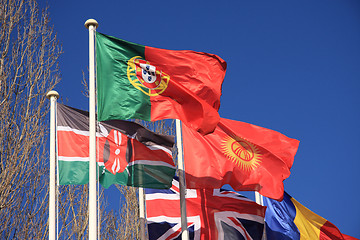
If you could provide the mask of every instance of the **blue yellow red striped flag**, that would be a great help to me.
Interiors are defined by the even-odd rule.
[[[264,197],[264,205],[267,206],[265,217],[267,240],[316,240],[316,239],[323,240],[356,240],[356,238],[343,234],[335,225],[311,211],[301,204],[285,192],[283,201],[279,202],[275,200]]]

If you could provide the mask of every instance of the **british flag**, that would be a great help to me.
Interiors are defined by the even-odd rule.
[[[235,192],[222,189],[186,189],[187,220],[190,240],[234,239],[262,239],[264,227],[265,207],[257,204],[251,200]],[[152,189],[145,189],[146,197],[146,206],[149,240],[164,240],[181,239],[181,225],[179,195],[179,182],[174,178],[171,188],[166,190]]]

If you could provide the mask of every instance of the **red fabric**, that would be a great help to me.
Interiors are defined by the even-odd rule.
[[[160,148],[153,148],[151,149],[140,142],[136,140],[132,139],[132,147],[133,147],[132,151],[137,154],[133,155],[133,161],[147,161],[149,165],[153,164],[150,162],[152,162],[156,163],[161,161],[163,164],[174,167],[174,161],[173,161],[171,152],[167,152]]]
[[[320,234],[319,239],[322,240],[356,240],[358,239],[341,233],[340,231],[335,225],[328,221],[326,221],[324,225],[320,228]]]
[[[247,238],[245,239],[253,239],[249,234],[258,233],[257,225],[254,223],[263,224],[266,207],[257,204],[234,192],[217,189],[203,189],[191,190],[187,189],[186,200],[186,209],[188,226],[195,225],[195,230],[200,238],[193,237],[196,239],[206,240],[213,239],[222,239],[219,235],[223,237],[229,235],[220,228],[221,222],[227,219],[233,222],[235,229],[242,229]],[[162,222],[167,220],[160,218],[164,216],[171,218],[180,218],[180,213],[179,188],[173,184],[169,190],[165,190],[166,194],[161,194],[153,199],[149,199],[149,195],[146,191],[146,207],[148,223],[151,222],[153,217],[159,217],[157,221]],[[180,235],[181,227],[175,232],[166,238],[162,237],[161,239],[174,239]],[[244,226],[239,219],[246,216],[249,222],[255,221]],[[197,221],[196,217],[200,217],[200,221],[198,225],[193,223]],[[176,194],[177,198],[171,196]],[[196,227],[200,228],[198,231]]]
[[[151,117],[152,121],[167,118],[175,118],[181,120],[190,127],[195,129],[203,133],[208,133],[213,131],[220,118],[218,112],[220,105],[221,88],[226,70],[226,62],[216,55],[199,52],[189,51],[181,51],[167,50],[149,47],[145,47],[145,57],[149,64],[155,66],[157,70],[164,72],[170,76],[169,83],[165,91],[159,95],[150,97],[151,105]]]
[[[115,175],[118,171],[120,173],[124,171],[128,164],[128,160],[126,157],[126,153],[128,145],[128,137],[124,134],[119,131],[112,129],[107,137],[98,137],[99,145],[98,143],[99,149],[99,153],[98,157],[100,162],[104,162],[105,168]]]
[[[238,121],[221,118],[220,122],[213,133],[203,136],[183,125],[183,133],[184,158],[186,177],[186,183],[188,188],[219,188],[225,184],[229,184],[237,191],[258,191],[264,196],[278,200],[282,200],[284,191],[283,182],[290,174],[290,169],[293,163],[294,157],[297,151],[299,142],[298,140],[289,138],[275,131],[250,124]]]
[[[57,132],[58,152],[58,156],[70,158],[89,158],[89,132],[78,133],[73,131],[66,131],[58,130]],[[99,152],[97,159],[98,162],[104,162],[104,148],[106,141],[109,146],[108,152],[109,152],[108,156],[110,161],[106,165],[108,170],[111,171],[111,166],[109,164],[114,162],[115,156],[115,152],[117,147],[114,141],[114,130],[112,130],[108,137],[109,138],[97,136],[97,144]],[[122,138],[126,138],[125,141],[122,141],[121,150],[121,157],[125,162],[125,156],[127,139],[126,135],[122,134]]]
[[[358,240],[360,239],[344,234],[342,234],[344,238],[344,240]]]
[[[72,131],[57,131],[58,152],[58,156],[71,157],[89,158],[89,137],[88,135],[84,135],[78,134]]]
[[[160,161],[166,166],[174,167],[174,165],[171,154],[159,146],[151,148],[136,140],[131,138],[117,130],[112,129],[108,135],[97,136],[97,144],[98,150],[97,161],[104,163],[105,168],[114,174],[123,172],[129,163],[134,165],[136,161],[141,164],[148,164],[152,165],[151,161],[158,165]],[[77,133],[73,131],[67,131],[57,130],[58,148],[58,156],[70,158],[89,158],[89,132]]]

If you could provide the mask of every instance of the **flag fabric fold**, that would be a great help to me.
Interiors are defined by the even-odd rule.
[[[261,206],[241,195],[235,192],[222,189],[186,189],[186,196],[187,218],[189,234],[190,240],[229,239],[262,239],[264,227],[264,223],[265,207]],[[181,239],[181,227],[179,185],[177,178],[173,180],[172,188],[165,190],[149,189],[145,189],[146,196],[146,205],[149,240],[163,239],[161,240]]]
[[[280,133],[275,131],[239,121],[222,118],[214,132],[204,136],[183,125],[183,141],[186,182],[188,188],[220,188],[225,184],[229,184],[237,191],[259,191],[262,195],[276,199],[281,200],[283,196],[283,180],[289,177],[294,158],[298,148],[299,141],[295,139],[291,139]]]
[[[150,121],[165,119],[179,119],[189,126],[203,133],[208,133],[213,131],[220,118],[218,112],[220,105],[221,87],[226,71],[226,62],[216,55],[207,53],[184,50],[179,51],[162,49],[139,45],[100,33],[96,33],[97,88],[98,104],[98,117],[99,121],[118,119],[140,119]]]
[[[267,206],[265,218],[266,224],[266,234],[268,240],[293,240],[308,239],[317,240],[315,239],[324,240],[356,240],[356,238],[343,234],[340,231],[336,226],[320,216],[314,213],[301,204],[285,192],[284,195],[284,199],[280,202],[264,197],[264,205]]]
[[[175,173],[175,166],[172,159],[172,148],[174,144],[174,137],[168,136],[153,133],[140,125],[132,122],[117,120],[113,120],[99,123],[96,135],[97,143],[97,156],[99,180],[103,187],[107,188],[112,184],[117,184],[140,187],[163,188],[169,188]],[[59,175],[59,181],[60,185],[76,184],[86,184],[89,180],[89,127],[88,112],[66,106],[62,104],[57,104],[57,132]]]

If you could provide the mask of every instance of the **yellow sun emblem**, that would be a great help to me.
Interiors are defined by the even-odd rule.
[[[141,91],[145,94],[149,96],[154,96],[159,95],[163,93],[167,87],[170,79],[170,76],[153,66],[147,61],[141,58],[141,56],[136,56],[128,60],[127,75],[129,82],[137,89]]]
[[[248,141],[237,136],[226,136],[222,142],[222,150],[226,156],[234,162],[238,166],[247,171],[252,171],[260,165],[262,156],[258,147]]]

